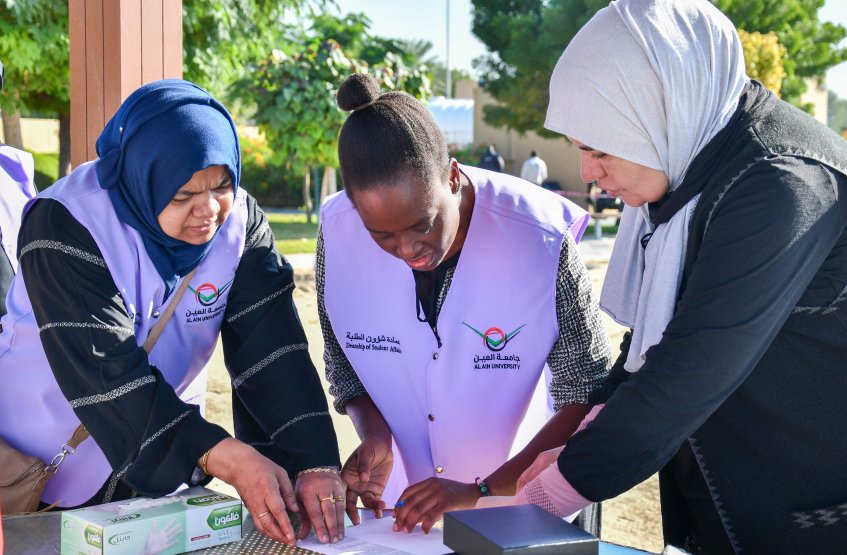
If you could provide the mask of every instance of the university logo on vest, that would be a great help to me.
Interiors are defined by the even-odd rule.
[[[190,323],[204,321],[216,318],[223,313],[227,305],[224,303],[215,306],[218,301],[234,282],[234,278],[222,286],[218,287],[211,283],[207,282],[202,284],[195,288],[190,285],[187,287],[194,295],[195,300],[201,307],[195,310],[187,309],[186,314],[186,323]]]
[[[498,369],[520,369],[520,357],[516,354],[507,355],[500,353],[505,349],[506,345],[517,337],[526,324],[520,326],[510,332],[506,333],[500,327],[490,327],[483,332],[477,329],[466,322],[462,323],[475,333],[482,338],[484,346],[488,349],[489,353],[475,355],[473,361],[475,370]]]

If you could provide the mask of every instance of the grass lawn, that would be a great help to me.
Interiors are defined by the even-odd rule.
[[[267,217],[275,237],[277,246],[280,252],[284,254],[309,253],[314,253],[316,248],[318,225],[313,216],[312,223],[307,223],[306,215],[302,213],[266,213]]]
[[[58,153],[33,153],[35,169],[35,180],[38,191],[42,190],[51,185],[57,180],[58,172]]]
[[[301,213],[266,213],[267,217],[273,231],[279,251],[284,254],[314,253],[316,249],[318,226],[314,219],[312,223],[307,223],[305,214]],[[602,231],[604,236],[615,236],[618,230],[617,226],[612,224],[602,224]],[[594,226],[593,221],[585,231],[585,237],[590,238],[594,236]]]

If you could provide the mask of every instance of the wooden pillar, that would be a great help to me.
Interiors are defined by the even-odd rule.
[[[182,0],[69,0],[71,107],[71,157],[73,167],[96,158],[95,142],[106,123],[127,96],[142,84],[162,78],[182,78]]]

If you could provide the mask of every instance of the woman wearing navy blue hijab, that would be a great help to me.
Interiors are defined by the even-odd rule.
[[[130,95],[107,125],[97,142],[98,159],[77,168],[26,206],[18,247],[20,270],[10,288],[0,341],[0,437],[21,451],[49,462],[82,422],[91,435],[62,464],[42,494],[41,504],[70,508],[144,495],[161,496],[187,484],[205,484],[214,476],[234,486],[262,532],[279,541],[294,544],[297,538],[285,510],[301,512],[301,538],[313,527],[322,542],[343,538],[344,488],[338,476],[339,463],[337,443],[321,386],[292,299],[293,269],[277,251],[264,214],[240,185],[240,155],[235,125],[224,107],[205,91],[183,80],[164,80],[145,85]],[[235,437],[203,418],[206,378],[204,369],[220,336],[231,379]],[[175,308],[152,349],[144,344],[159,320],[165,318],[171,302]]]

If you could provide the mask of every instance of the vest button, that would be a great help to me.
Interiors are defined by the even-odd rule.
[[[433,360],[437,360],[439,356],[438,352],[434,352],[432,356]]]
[[[436,472],[440,474],[441,473],[443,473],[443,469],[444,470],[442,466],[437,466],[435,469]]]
[[[160,312],[158,310],[154,310],[152,314],[153,318],[158,318],[160,316]]]
[[[429,421],[434,421],[435,419],[434,415],[430,414],[428,416]]]

